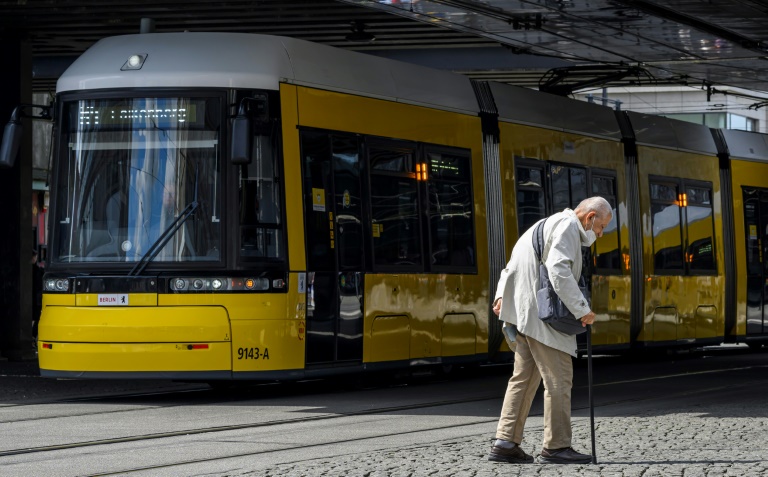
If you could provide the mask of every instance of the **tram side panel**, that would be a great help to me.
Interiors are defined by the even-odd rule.
[[[645,277],[644,289],[645,305],[642,315],[643,323],[637,340],[646,346],[676,346],[696,343],[700,344],[720,342],[724,335],[724,320],[723,316],[724,258],[722,247],[722,218],[718,164],[716,157],[699,153],[648,146],[638,146],[640,203],[642,214],[643,249]]]
[[[283,124],[287,135],[298,128],[299,141],[307,150],[286,154],[286,162],[306,163],[310,147],[318,150],[326,137],[330,148],[341,141],[353,142],[358,145],[360,194],[371,202],[362,204],[359,242],[364,244],[363,266],[347,271],[359,273],[360,296],[364,306],[362,314],[363,363],[369,368],[403,365],[409,363],[447,363],[450,359],[479,360],[488,353],[488,281],[480,120],[474,116],[385,100],[291,85],[283,85],[284,94],[296,94],[298,115],[296,125]],[[304,183],[304,219],[301,214],[288,215],[289,231],[303,219],[317,230],[306,229],[307,251],[311,258],[313,235],[318,232],[329,236],[322,241],[330,254],[342,253],[340,239],[347,200],[354,202],[354,194],[339,186],[339,179]],[[450,172],[455,165],[472,178],[472,184],[452,183],[462,189],[471,186],[470,204],[439,203],[440,199],[433,184],[445,179],[445,184],[451,184]],[[441,244],[439,237],[456,238],[433,224],[450,224],[452,215],[469,215],[474,228],[473,244]],[[307,353],[314,349],[312,329],[318,298],[322,300],[323,291],[316,286],[307,301]],[[426,167],[424,176],[404,167],[411,157]],[[287,177],[297,191],[301,186],[301,177]],[[315,273],[311,259],[307,265],[308,280]],[[445,165],[444,175],[434,168],[437,163]],[[341,263],[327,265],[334,270],[344,268]],[[340,358],[328,353],[323,362]],[[464,253],[463,259],[454,257],[459,252]]]
[[[732,203],[734,219],[734,248],[736,275],[736,317],[733,329],[725,331],[738,342],[746,342],[752,346],[758,347],[765,342],[768,335],[766,308],[768,293],[766,286],[766,245],[768,241],[768,163],[768,142],[765,135],[751,132],[727,130],[722,131],[726,140],[730,157],[732,192]]]
[[[565,208],[575,208],[582,199],[595,195],[604,196],[614,207],[614,219],[586,257],[591,263],[585,263],[585,270],[591,273],[592,307],[597,316],[593,329],[593,343],[604,348],[622,349],[630,345],[630,280],[628,268],[629,243],[623,150],[620,142],[601,138],[524,125],[502,122],[501,129],[502,188],[506,203],[516,206],[505,208],[504,215],[507,244],[507,257],[520,234],[541,218]]]
[[[280,295],[264,295],[255,299],[246,295],[233,295],[227,304],[232,330],[232,374],[235,379],[255,380],[295,378],[304,376],[306,322],[306,297],[307,279],[305,271],[304,232],[303,222],[290,221],[287,237],[287,256],[291,269],[288,274],[287,293]],[[279,94],[282,147],[282,157],[293,157],[298,154],[298,135],[295,127],[297,110],[295,93],[281,89]],[[289,178],[301,176],[295,162],[283,161],[282,175],[285,179],[285,217],[302,216],[301,188]]]

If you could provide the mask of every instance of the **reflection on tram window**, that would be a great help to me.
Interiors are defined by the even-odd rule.
[[[281,229],[281,194],[277,168],[277,148],[275,144],[277,138],[266,135],[255,135],[253,142],[253,159],[251,163],[240,167],[238,178],[240,237],[240,255],[245,259],[277,259],[284,258]]]
[[[617,203],[616,180],[615,175],[610,175],[606,172],[592,172],[592,195],[604,197],[611,205],[613,215],[608,225],[604,228],[602,238],[594,243],[594,265],[599,272],[604,274],[617,273],[621,272],[622,266],[620,249],[619,218],[617,211]]]
[[[412,163],[412,155],[411,151],[405,151],[370,147],[369,153],[371,168],[374,171],[401,172],[408,172],[413,170]]]
[[[373,144],[367,149],[371,172],[370,181],[371,235],[373,239],[373,258],[375,266],[421,269],[422,265],[421,234],[419,207],[418,181],[415,175],[414,150],[399,144]]]
[[[654,266],[656,271],[674,271],[683,272],[682,240],[680,222],[680,207],[677,200],[677,195],[678,188],[676,184],[651,183],[651,202],[652,230],[654,253]]]
[[[701,187],[689,187],[685,190],[687,194],[686,219],[686,224],[688,248],[686,253],[686,257],[690,270],[716,270],[715,264],[713,240],[714,233],[713,224],[713,214],[711,196],[711,190]]]
[[[546,207],[544,185],[544,170],[543,166],[537,165],[520,165],[516,168],[517,182],[517,194],[516,201],[518,217],[518,235],[521,235],[539,220],[546,216]],[[521,161],[520,157],[515,160]]]
[[[428,187],[432,264],[436,266],[463,267],[475,266],[475,249],[473,233],[472,197],[470,183],[469,157],[446,153],[428,152],[427,159],[429,164]]]
[[[761,239],[760,241],[761,232],[759,220],[759,208],[760,202],[757,191],[744,188],[743,192],[746,245],[747,271],[748,275],[761,275],[762,271],[761,267],[762,259],[760,251]]]
[[[331,239],[332,209],[332,202],[327,197],[331,187],[331,143],[328,133],[302,131],[300,138],[301,153],[303,161],[303,172],[305,212],[305,221],[307,248],[308,269],[319,271],[335,271],[335,263]]]
[[[567,208],[573,209],[583,200],[587,197],[586,168],[569,166],[558,164],[550,164],[550,170],[552,186],[553,209],[556,213]]]
[[[658,178],[651,181],[651,204],[654,250],[654,261],[656,272],[663,271],[689,275],[713,273],[716,269],[714,249],[714,213],[712,201],[712,183],[674,178]],[[682,244],[686,244],[684,252]]]
[[[338,254],[338,265],[340,270],[363,270],[363,246],[364,242],[362,218],[362,209],[358,141],[356,137],[347,137],[333,136],[332,150],[334,177],[334,202],[336,217],[336,246]]]
[[[152,260],[158,262],[217,261],[221,259],[219,140],[221,113],[219,98],[154,97],[81,100],[65,103],[62,127],[67,147],[65,159],[60,163],[55,218],[58,225],[56,250],[51,257],[51,262],[137,262],[155,247],[161,247]],[[161,236],[167,231],[168,241],[162,246]]]
[[[418,198],[417,183],[415,179],[394,175],[372,175],[371,182],[371,200],[373,249],[374,261],[376,265],[421,266],[421,246],[418,210]]]

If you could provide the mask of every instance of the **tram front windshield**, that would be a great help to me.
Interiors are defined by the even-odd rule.
[[[173,233],[154,258],[154,262],[221,261],[221,187],[220,172],[221,98],[162,97],[152,98],[87,99],[65,103],[62,125],[62,138],[56,185],[54,250],[50,258],[52,263],[137,262],[157,243],[163,233]],[[186,219],[173,223],[186,212],[192,212]]]

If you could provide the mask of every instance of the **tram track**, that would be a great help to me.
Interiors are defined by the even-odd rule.
[[[394,406],[383,406],[346,412],[331,412],[318,415],[287,419],[278,419],[265,422],[236,424],[111,438],[44,446],[22,448],[0,451],[0,458],[38,454],[120,444],[146,442],[161,439],[217,433],[242,430],[275,428],[279,426],[301,424],[360,416],[383,414],[494,400],[498,400],[501,395],[501,391],[460,399],[438,400]],[[237,453],[205,458],[187,459],[179,461],[120,470],[115,472],[97,473],[88,475],[106,475],[127,474],[150,471],[154,469],[171,468],[194,464],[281,452],[289,449],[280,448]],[[711,370],[703,370],[686,373],[669,373],[659,376],[644,376],[633,379],[619,379],[601,383],[597,387],[639,384],[656,380],[675,379],[710,374],[744,372],[765,369],[767,365],[739,366]],[[495,422],[498,418],[494,417],[456,424],[422,427],[417,430],[393,433],[382,433],[367,437],[356,437],[355,439],[373,439],[391,437],[419,432],[426,432]],[[614,399],[597,404],[598,409],[629,403],[638,403],[657,399],[658,395],[647,395],[639,398]],[[704,389],[698,388],[676,393],[667,393],[665,397],[680,397],[732,388],[734,384],[722,384]],[[347,443],[350,439],[336,439],[310,445],[312,447],[327,446]],[[127,395],[103,397],[110,399],[159,395],[167,393],[131,393]],[[69,401],[87,401],[93,398],[83,398]],[[574,411],[582,410],[586,407],[574,406]],[[749,386],[751,382],[743,382],[739,386]],[[541,414],[532,412],[532,416]],[[234,399],[240,401],[250,399]]]
[[[219,426],[195,429],[188,429],[176,431],[96,440],[54,445],[0,451],[0,458],[5,457],[36,453],[80,448],[121,443],[126,443],[182,436],[187,436],[219,432],[270,427],[288,424],[297,424],[350,417],[396,412],[474,402],[497,399],[498,393],[491,396],[484,396],[465,399],[449,400],[385,407],[340,413],[328,413],[320,415],[289,419],[281,419],[265,422]]]
[[[119,470],[85,474],[81,477],[103,477],[117,475],[124,475],[175,468],[190,465],[207,463],[247,457],[254,457],[274,454],[291,450],[291,448],[281,448],[236,453],[220,456],[185,460]],[[329,440],[322,442],[302,445],[303,449],[331,446],[355,442],[401,436],[417,433],[421,433],[496,423],[498,418],[494,417],[487,419],[480,419],[462,423],[422,428],[402,432],[386,433],[378,433],[374,435],[343,439]],[[613,406],[646,402],[662,399],[677,399],[704,393],[713,393],[726,390],[730,391],[735,388],[750,387],[752,382],[744,382],[739,385],[727,384],[662,395],[651,395],[643,398],[614,400],[594,406],[598,408],[605,408]],[[285,421],[281,422],[306,422],[327,419],[388,412],[464,403],[484,400],[499,399],[498,394],[492,397],[450,401],[444,401],[437,403],[424,403],[417,405],[388,408],[330,416],[320,416],[308,419]],[[294,459],[293,463],[297,463],[315,459],[315,457]],[[582,411],[589,408],[585,406],[573,407],[573,411]],[[531,413],[530,416],[540,416],[542,413]],[[622,384],[630,381],[625,380],[614,384]],[[647,379],[641,379],[636,382],[643,382]],[[387,449],[400,448],[396,446]],[[674,376],[664,376],[669,378]]]

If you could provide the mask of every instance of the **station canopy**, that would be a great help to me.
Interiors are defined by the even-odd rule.
[[[768,91],[768,3],[763,0],[420,0],[231,0],[223,3],[200,0],[138,0],[134,1],[60,0],[0,0],[0,38],[27,38],[32,48],[34,86],[37,91],[51,91],[58,75],[78,55],[102,37],[139,32],[142,18],[158,32],[185,31],[220,31],[283,35],[459,72],[472,77],[531,87],[566,95],[585,87],[643,85],[731,86],[761,92]]]

